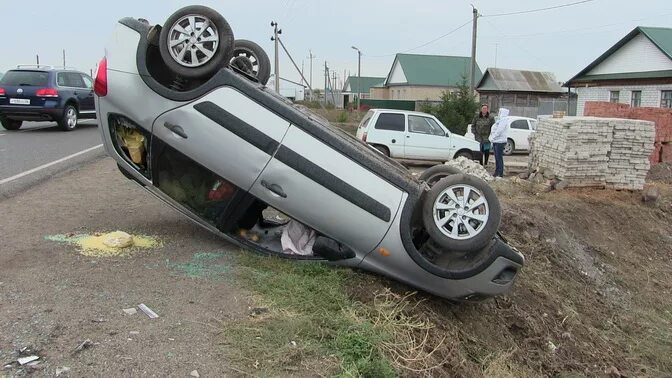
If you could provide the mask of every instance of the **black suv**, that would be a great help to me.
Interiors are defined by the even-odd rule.
[[[86,74],[70,69],[61,69],[48,66],[20,66],[16,69],[6,72],[0,81],[0,121],[6,130],[18,130],[22,125],[23,121],[56,121],[63,131],[70,131],[76,128],[80,118],[96,118],[93,90],[93,80]]]

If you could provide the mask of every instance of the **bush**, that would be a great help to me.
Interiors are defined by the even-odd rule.
[[[340,112],[337,118],[336,122],[343,123],[347,122],[348,120],[348,116],[347,112],[343,111],[341,112]]]
[[[456,92],[443,92],[441,99],[441,103],[437,105],[433,105],[428,103],[423,103],[419,109],[423,112],[431,114],[438,118],[451,132],[461,135],[466,134],[467,126],[471,122],[478,109],[478,104],[475,99],[475,96],[471,93],[465,77],[462,77],[462,80]]]

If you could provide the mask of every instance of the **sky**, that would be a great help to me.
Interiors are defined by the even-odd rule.
[[[357,52],[350,47],[356,45],[362,52],[362,76],[387,76],[396,52],[444,55],[469,56],[471,52],[471,21],[473,4],[482,16],[478,19],[477,62],[482,71],[489,67],[546,71],[554,73],[559,82],[568,80],[638,25],[672,27],[672,0],[617,1],[613,0],[589,0],[583,3],[551,10],[505,16],[497,14],[532,10],[577,2],[579,0],[404,0],[331,1],[321,0],[194,1],[171,0],[116,0],[112,1],[80,0],[26,2],[20,1],[0,0],[0,13],[5,36],[0,54],[0,72],[5,72],[19,64],[34,64],[38,53],[42,64],[62,65],[62,50],[66,49],[66,63],[88,73],[104,55],[104,48],[118,20],[126,16],[147,18],[152,24],[161,24],[176,10],[183,6],[197,4],[209,6],[220,12],[232,26],[235,38],[254,40],[263,47],[273,62],[274,44],[270,39],[272,32],[271,21],[278,22],[283,32],[281,37],[299,67],[303,65],[307,78],[310,64],[309,49],[316,57],[313,61],[313,85],[316,89],[324,87],[324,65],[326,60],[330,70],[337,72],[339,84],[345,75],[357,75]],[[280,51],[280,77],[300,82],[300,77],[285,53]]]

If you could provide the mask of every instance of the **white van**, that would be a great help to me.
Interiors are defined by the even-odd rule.
[[[451,132],[434,116],[425,113],[399,110],[381,109],[371,109],[364,117],[358,127],[356,137],[390,157],[401,159],[438,161],[444,162],[460,156],[466,157],[470,159],[479,160],[481,156],[479,143],[463,136]]]

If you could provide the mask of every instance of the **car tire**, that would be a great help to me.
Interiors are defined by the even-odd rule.
[[[221,68],[227,66],[233,55],[234,38],[232,29],[223,16],[213,9],[203,6],[187,6],[177,11],[170,16],[162,28],[159,39],[159,46],[161,57],[168,68],[175,74],[188,79],[203,79],[212,75]],[[200,40],[204,34],[204,40]]]
[[[62,117],[58,122],[59,127],[64,131],[72,131],[77,127],[79,119],[79,115],[77,109],[73,105],[69,104],[64,109]]]
[[[508,156],[513,154],[513,153],[515,150],[515,143],[512,139],[508,138],[506,143],[503,154]]]
[[[251,41],[239,39],[234,41],[234,47],[233,56],[230,61],[229,65],[238,69],[256,78],[258,82],[264,85],[267,83],[270,77],[271,69],[271,64],[268,56],[261,46]]]
[[[11,131],[19,130],[20,129],[22,125],[22,121],[18,120],[13,120],[7,119],[3,117],[3,118],[0,119],[0,121],[2,125],[6,130]]]
[[[437,182],[446,177],[456,174],[460,174],[463,172],[461,170],[455,167],[441,164],[442,165],[436,165],[425,170],[418,178],[419,181],[427,183],[430,188],[434,186]]]
[[[485,247],[496,234],[501,220],[501,206],[493,189],[484,181],[473,176],[462,174],[455,174],[444,178],[438,181],[425,196],[423,206],[422,217],[425,228],[431,239],[441,247],[453,251],[474,251]],[[463,201],[465,192],[467,192],[467,202]]]
[[[473,156],[472,152],[468,151],[459,151],[459,152],[455,154],[454,159],[456,159],[460,157],[464,157],[470,160],[473,160]]]
[[[389,149],[385,146],[379,145],[373,145],[373,147],[384,155],[388,157],[390,157],[390,153]]]

